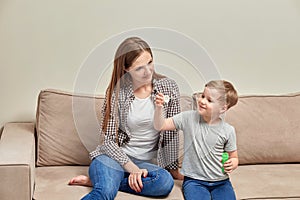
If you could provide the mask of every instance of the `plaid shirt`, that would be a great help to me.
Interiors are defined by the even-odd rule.
[[[121,146],[129,142],[131,135],[127,123],[127,119],[130,106],[135,98],[133,91],[132,84],[128,84],[120,89],[118,100],[118,105],[115,104],[115,93],[112,98],[111,109],[112,111],[108,123],[106,132],[101,131],[101,134],[104,134],[104,140],[103,144],[97,146],[96,150],[95,150],[89,154],[92,159],[100,155],[105,154],[118,162],[122,166],[130,160],[130,159],[119,146]],[[159,138],[157,160],[159,166],[170,169],[178,169],[178,163],[179,136],[177,131],[161,131]],[[164,117],[167,118],[171,117],[180,112],[179,91],[176,82],[168,78],[159,79],[153,80],[153,89],[150,97],[155,101],[155,96],[154,92],[155,90],[169,96],[170,100],[167,105],[164,106]],[[106,99],[102,109],[102,114],[104,115],[106,104]],[[118,127],[118,134],[115,133]]]

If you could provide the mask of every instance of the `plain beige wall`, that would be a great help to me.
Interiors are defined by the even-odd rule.
[[[50,1],[16,0],[0,0],[0,90],[1,94],[0,113],[0,128],[5,122],[18,121],[33,121],[35,117],[36,102],[39,91],[46,88],[52,88],[73,91],[75,80],[81,65],[90,53],[96,46],[114,35],[133,29],[145,27],[159,27],[177,31],[191,38],[204,47],[216,64],[218,68],[221,78],[227,79],[234,83],[240,94],[282,94],[300,91],[299,71],[300,67],[300,1],[296,0],[209,0],[180,1],[168,0],[154,0],[148,1],[134,0],[126,1],[104,0],[54,0]],[[155,52],[155,61],[160,64],[166,64],[179,71],[189,72],[186,63],[177,57],[161,52]],[[202,90],[202,81],[190,80],[192,84],[192,90]],[[104,90],[104,86],[97,89],[101,94]]]

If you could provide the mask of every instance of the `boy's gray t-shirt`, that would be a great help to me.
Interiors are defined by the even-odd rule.
[[[229,152],[237,150],[236,141],[236,137],[234,127],[223,121],[222,119],[220,123],[214,125],[210,125],[205,122],[201,116],[197,111],[191,110],[193,111],[186,111],[172,117],[173,121],[175,125],[176,129],[183,130],[184,136],[184,157],[181,172],[184,176],[200,180],[209,181],[217,181],[227,179],[229,175],[222,173],[222,162],[221,164],[222,154],[224,151]]]

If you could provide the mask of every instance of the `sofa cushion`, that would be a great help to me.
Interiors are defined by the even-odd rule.
[[[80,174],[87,175],[88,167],[80,166],[56,166],[54,167],[38,167],[36,170],[36,182],[34,195],[34,199],[41,200],[39,199],[46,200],[60,199],[69,200],[79,199],[91,191],[92,187],[74,186],[69,186],[68,182],[71,178]],[[175,181],[173,189],[168,197],[164,198],[154,198],[157,199],[170,199],[183,200],[183,196],[181,190],[182,181]],[[132,199],[139,200],[154,199],[151,198],[133,195],[122,192],[118,192],[116,200]]]
[[[237,199],[296,199],[300,199],[300,192],[299,188],[300,182],[300,164],[259,164],[257,165],[247,165],[239,166],[230,176],[232,184],[236,193]]]
[[[74,95],[70,93],[56,90],[42,90],[39,95],[38,101],[36,130],[37,130],[37,166],[64,165],[89,165],[90,161],[88,152],[94,149],[99,142],[99,125],[101,108],[103,103],[103,97],[92,97],[81,95]]]
[[[287,163],[300,162],[300,136],[300,93],[296,94],[272,96],[241,96],[237,105],[229,109],[226,115],[226,120],[236,128],[237,140],[240,164],[273,163]]]

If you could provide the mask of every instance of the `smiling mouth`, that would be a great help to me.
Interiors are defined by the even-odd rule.
[[[147,76],[143,77],[143,79],[150,79],[152,77],[150,76]]]
[[[202,109],[207,109],[203,106],[199,105],[199,108]]]

